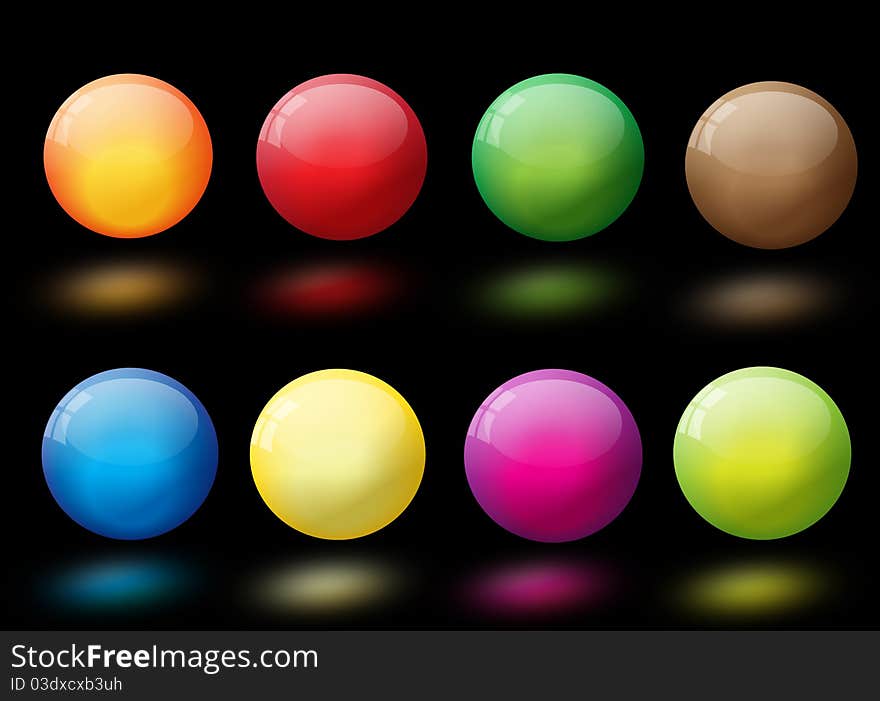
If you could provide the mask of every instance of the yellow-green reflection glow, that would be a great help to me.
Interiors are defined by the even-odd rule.
[[[277,566],[261,573],[248,587],[249,602],[258,608],[278,613],[301,614],[328,614],[352,612],[381,607],[405,592],[407,588],[407,577],[401,569],[385,562],[363,559],[345,559],[311,560]]]
[[[680,606],[693,614],[732,619],[767,618],[797,613],[820,604],[833,590],[834,578],[830,572],[815,565],[804,563],[746,562],[717,566],[696,572],[687,577],[679,586],[676,597]]]
[[[845,296],[841,287],[828,277],[812,273],[778,272],[764,272],[745,273],[722,278],[702,285],[693,290],[685,301],[684,310],[691,318],[701,323],[741,327],[746,326],[765,326],[803,322],[826,316],[840,304]]]
[[[628,291],[628,280],[617,271],[599,264],[565,263],[550,263],[521,267],[495,275],[480,283],[472,291],[472,301],[477,311],[501,318],[514,320],[559,319],[585,314],[596,313],[621,301]]]
[[[55,311],[98,318],[103,317],[136,314],[149,314],[172,310],[189,302],[201,289],[203,280],[200,274],[179,263],[143,262],[105,262],[89,264],[60,275],[50,280],[44,291],[45,300]]]

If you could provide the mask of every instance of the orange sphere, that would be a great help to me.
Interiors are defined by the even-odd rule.
[[[212,163],[212,146],[207,126],[200,112],[184,94],[166,82],[145,75],[120,74],[100,78],[80,88],[61,105],[49,127],[44,148],[44,164],[48,182],[54,196],[67,213],[82,225],[98,233],[117,238],[138,238],[158,233],[176,224],[192,210],[203,194],[209,180]]]

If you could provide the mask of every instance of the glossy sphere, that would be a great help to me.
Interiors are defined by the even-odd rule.
[[[566,241],[583,238],[602,230],[618,218],[631,202],[639,186],[644,166],[644,149],[640,131],[630,111],[616,95],[598,83],[575,75],[550,74],[537,76],[517,83],[494,101],[480,121],[473,144],[472,163],[475,180],[481,195],[492,212],[508,226],[525,235],[548,241]]]
[[[819,95],[799,86],[781,82],[760,82],[737,88],[716,101],[699,120],[688,143],[686,159],[686,178],[691,195],[702,216],[723,235],[742,244],[763,249],[777,249],[795,246],[815,238],[831,226],[846,208],[854,190],[857,172],[857,157],[854,141],[847,125],[835,108]]]
[[[176,88],[156,78],[134,74],[119,74],[98,79],[79,89],[64,102],[50,124],[44,147],[44,163],[48,183],[57,201],[72,218],[89,229],[111,237],[138,238],[161,232],[183,219],[196,205],[207,187],[212,165],[212,145],[205,121],[191,101]]]
[[[464,457],[467,478],[473,494],[486,513],[502,527],[527,539],[546,542],[572,541],[593,533],[613,521],[630,501],[639,479],[642,457],[640,434],[630,411],[613,391],[594,379],[577,372],[553,369],[528,372],[505,383],[488,396],[474,417],[467,434]]]
[[[362,372],[335,369],[310,373],[287,384],[267,404],[257,420],[252,437],[250,457],[253,477],[260,495],[274,514],[294,529],[316,537],[335,540],[356,538],[379,530],[399,516],[413,498],[421,482],[425,461],[425,445],[421,427],[412,409],[398,392],[382,381]]]
[[[850,441],[847,427],[837,406],[821,388],[803,376],[787,370],[768,367],[753,367],[730,372],[708,385],[695,396],[681,418],[674,444],[674,460],[677,479],[688,501],[703,518],[727,533],[750,539],[776,539],[800,532],[819,520],[836,502],[847,480],[850,463]]]
[[[86,379],[68,392],[51,415],[44,434],[42,453],[44,474],[51,493],[64,511],[76,522],[95,533],[117,539],[144,539],[164,533],[186,521],[201,505],[212,487],[217,468],[218,446],[213,424],[201,402],[184,386],[168,376],[150,370],[127,368],[103,372]]]
[[[425,177],[427,162],[425,137],[416,114],[399,95],[382,83],[357,75],[338,74],[319,77],[301,84],[290,91],[274,106],[265,121],[257,145],[257,170],[264,192],[272,205],[290,224],[317,237],[338,240],[358,239],[380,232],[395,223],[415,201]]]

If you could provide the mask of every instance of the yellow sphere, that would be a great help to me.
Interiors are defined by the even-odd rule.
[[[253,477],[259,493],[272,512],[292,528],[315,537],[337,540],[361,537],[385,527],[402,513],[417,492],[425,467],[425,441],[418,419],[406,400],[390,385],[368,374],[350,370],[335,369],[312,372],[289,383],[273,396],[257,419],[251,442],[250,457]]]

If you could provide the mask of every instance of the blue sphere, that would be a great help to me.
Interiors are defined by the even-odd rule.
[[[214,426],[202,403],[184,385],[161,373],[145,369],[125,368],[102,372],[85,380],[68,392],[50,416],[43,438],[42,457],[44,474],[51,493],[61,508],[76,522],[95,533],[112,538],[130,540],[149,538],[170,531],[188,519],[206,499],[215,478],[218,458],[218,445]]]

